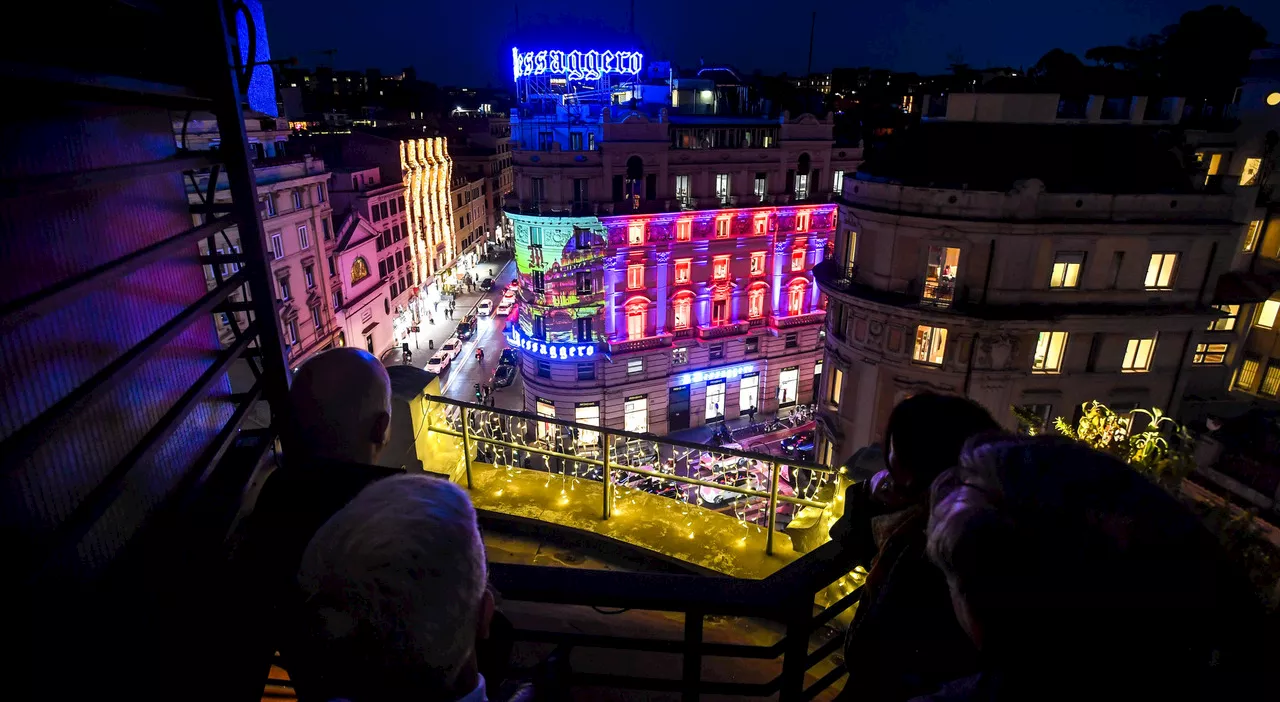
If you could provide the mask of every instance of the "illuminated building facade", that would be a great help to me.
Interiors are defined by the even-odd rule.
[[[414,284],[421,284],[434,276],[452,263],[456,255],[456,244],[453,237],[452,174],[452,163],[448,155],[447,141],[442,137],[401,140],[399,144],[402,175],[409,209],[407,218],[410,234],[410,244],[414,260]]]
[[[511,118],[516,194],[507,200],[506,213],[514,238],[520,288],[518,314],[505,322],[509,344],[521,347],[526,411],[631,431],[661,434],[747,415],[752,408],[763,415],[814,402],[815,378],[822,373],[823,300],[810,269],[823,259],[837,222],[832,187],[859,163],[860,150],[833,146],[831,119],[745,111],[727,114],[708,107],[749,105],[741,84],[728,88],[709,78],[680,77],[678,92],[668,66],[646,71],[635,52],[622,51],[611,60],[581,59],[581,77],[521,52],[513,53],[521,106]]]
[[[922,124],[896,145],[894,159],[869,159],[844,183],[832,257],[815,269],[816,282],[828,298],[826,352],[819,402],[818,460],[834,466],[858,449],[881,440],[891,408],[904,398],[926,391],[964,395],[982,404],[1008,428],[1043,428],[1058,416],[1073,421],[1082,403],[1098,400],[1117,410],[1154,406],[1175,414],[1196,378],[1217,376],[1239,351],[1231,336],[1239,309],[1215,299],[1215,282],[1229,268],[1241,230],[1231,195],[1205,192],[1155,135],[1164,126],[1016,124],[974,121],[966,110],[962,123]]]

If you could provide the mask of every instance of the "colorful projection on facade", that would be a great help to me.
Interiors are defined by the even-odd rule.
[[[560,343],[598,341],[603,337],[603,326],[595,322],[603,306],[603,272],[607,239],[604,228],[595,217],[538,217],[507,214],[513,225],[517,271],[525,303],[521,305],[519,327],[522,334],[550,343]],[[541,334],[537,333],[536,325],[541,325]],[[585,318],[593,321],[579,324]]]
[[[512,52],[514,77],[517,81],[522,77],[542,76],[563,77],[572,80],[597,80],[605,75],[637,75],[641,72],[643,56],[639,51],[569,51],[549,50],[520,52],[519,48],[513,47]]]

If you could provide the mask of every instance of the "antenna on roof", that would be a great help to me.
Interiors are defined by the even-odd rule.
[[[813,10],[811,22],[811,28],[809,48],[808,58],[808,62],[805,74],[806,78],[812,74],[812,58],[814,42],[814,35],[816,24],[816,18],[817,12]]]

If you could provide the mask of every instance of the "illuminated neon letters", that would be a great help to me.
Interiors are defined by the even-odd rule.
[[[628,75],[638,75],[642,67],[642,53],[634,51],[554,51],[527,51],[522,53],[514,46],[512,50],[514,75],[516,79],[539,75],[562,76],[570,80],[596,80],[607,74]]]

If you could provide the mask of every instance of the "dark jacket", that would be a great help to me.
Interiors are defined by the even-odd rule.
[[[245,648],[245,667],[238,680],[227,680],[238,692],[257,686],[251,698],[259,699],[274,652],[281,651],[282,658],[288,658],[288,643],[281,644],[287,629],[284,625],[296,588],[296,576],[304,550],[319,528],[371,482],[403,472],[394,468],[345,462],[295,460],[278,468],[266,479],[252,512],[246,520],[242,540],[233,557],[231,595],[237,606],[229,618],[240,631],[239,639]]]
[[[900,701],[935,691],[945,683],[978,671],[977,651],[955,617],[945,576],[926,556],[927,508],[920,504],[893,515],[882,515],[870,499],[866,481],[850,487],[846,495],[846,513],[831,529],[832,538],[861,554],[869,574],[846,640],[845,657],[849,675],[844,699]],[[885,517],[889,526],[882,526],[882,548],[878,549],[871,525],[874,517]]]

